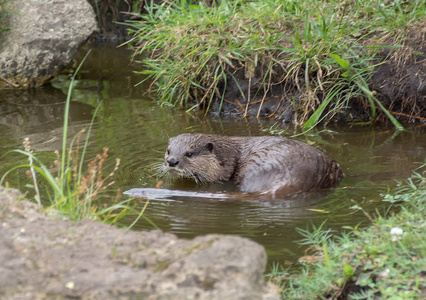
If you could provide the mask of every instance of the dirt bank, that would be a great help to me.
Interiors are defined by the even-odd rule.
[[[397,121],[426,121],[425,103],[426,85],[425,64],[426,58],[424,42],[426,35],[426,23],[423,4],[412,2],[397,12],[391,4],[384,4],[379,10],[375,2],[356,3],[350,8],[337,1],[327,2],[317,0],[298,3],[297,8],[266,1],[231,6],[228,2],[210,7],[175,3],[166,7],[160,7],[141,21],[132,22],[134,36],[135,56],[141,55],[143,68],[139,73],[154,81],[150,88],[157,93],[159,101],[168,104],[182,105],[190,109],[200,108],[206,111],[239,116],[269,117],[286,122],[293,122],[308,129],[320,123],[326,124],[331,121],[364,122],[382,120],[391,123],[400,130],[404,127]]]
[[[381,64],[375,68],[375,72],[371,80],[371,90],[376,91],[376,95],[389,110],[392,111],[394,116],[405,121],[416,121],[414,120],[426,121],[426,45],[425,41],[426,37],[426,20],[419,27],[411,28],[408,33],[409,37],[405,43],[394,53],[390,53],[390,48],[386,48],[381,53]],[[391,40],[387,44],[391,46],[397,43]]]
[[[373,93],[393,115],[397,119],[403,122],[426,121],[426,20],[421,27],[410,28],[407,33],[408,38],[401,46],[398,41],[390,39],[382,43],[383,49],[378,54],[374,62],[378,65],[374,71],[369,83],[369,88]],[[300,107],[304,110],[298,110],[295,100],[306,96],[304,73],[301,73],[298,79],[299,87],[290,80],[282,80],[282,70],[276,69],[270,81],[278,83],[271,86],[266,94],[255,92],[262,87],[264,71],[261,66],[255,69],[255,77],[247,79],[243,67],[233,75],[241,86],[233,85],[228,85],[222,105],[222,112],[226,114],[232,114],[240,116],[246,114],[253,116],[272,117],[287,122],[293,122],[306,113],[313,112],[313,107]],[[352,98],[347,108],[336,114],[334,120],[341,120],[346,121],[361,120],[368,121],[371,117],[371,106],[366,98],[358,96]],[[322,103],[325,96],[319,88],[315,94],[310,95]],[[380,109],[376,115],[376,121],[390,122]],[[220,105],[220,97],[218,97],[213,106],[213,110],[219,110]],[[250,99],[249,104],[246,99]]]

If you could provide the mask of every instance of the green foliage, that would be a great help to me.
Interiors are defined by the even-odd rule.
[[[237,86],[246,102],[250,103],[250,94],[265,95],[273,85],[286,83],[284,93],[296,90],[301,97],[294,102],[298,113],[298,122],[309,130],[321,121],[326,121],[349,106],[354,99],[367,98],[371,111],[371,119],[375,118],[376,105],[384,111],[398,130],[403,128],[372,94],[367,85],[374,66],[372,61],[380,43],[377,37],[391,35],[395,38],[400,37],[406,26],[423,17],[426,5],[423,1],[378,1],[374,0],[354,1],[344,5],[339,1],[280,0],[238,1],[219,1],[210,7],[200,2],[196,4],[185,1],[174,1],[156,5],[151,1],[147,1],[148,14],[140,16],[141,20],[129,23],[133,37],[129,42],[136,45],[135,54],[146,55],[140,62],[144,67],[143,73],[152,81],[152,89],[158,93],[161,103],[169,105],[183,105],[192,108],[199,106],[209,109],[213,101],[219,101],[220,108],[224,100],[226,87],[232,84]],[[242,69],[246,78],[252,78],[255,72],[261,72],[261,83],[256,85],[256,90],[244,94],[234,74]]]
[[[10,30],[10,27],[4,27],[4,21],[8,13],[10,13],[10,11],[2,7],[7,3],[7,1],[3,1],[1,2],[0,3],[0,34],[5,31]]]
[[[313,251],[311,256],[303,257],[299,260],[304,262],[301,269],[295,271],[281,269],[276,264],[269,276],[278,281],[282,288],[282,299],[301,299],[338,298],[343,294],[352,299],[419,299],[426,290],[426,282],[423,274],[426,263],[426,237],[425,222],[426,212],[425,208],[426,200],[426,170],[422,173],[415,173],[409,181],[394,196],[386,195],[385,200],[390,202],[395,206],[398,200],[402,205],[398,214],[391,214],[388,218],[378,217],[370,228],[361,230],[356,228],[349,234],[345,233],[340,237],[334,237],[330,235],[330,231],[323,229],[324,223],[318,228],[314,228],[312,232],[305,230],[300,231],[304,237],[301,243],[309,246]]]
[[[351,67],[349,63],[344,59],[337,55],[330,52],[330,56],[346,71],[340,75],[346,78],[348,78],[349,82],[354,82],[357,87],[362,91],[367,98],[370,104],[371,110],[372,118],[374,118],[376,113],[376,109],[375,105],[379,106],[385,113],[394,125],[396,129],[400,130],[404,130],[403,126],[391,115],[381,103],[373,94],[370,90],[367,83],[366,79],[361,75],[367,70],[357,70]]]
[[[114,173],[118,167],[121,160],[117,159],[114,169],[105,176],[102,171],[106,161],[108,148],[104,148],[103,152],[90,161],[86,168],[84,164],[86,160],[86,152],[92,126],[98,110],[96,109],[83,146],[79,147],[83,131],[78,134],[67,147],[67,136],[69,109],[75,77],[90,51],[75,72],[69,85],[64,115],[64,122],[62,154],[56,151],[57,158],[54,162],[54,166],[58,170],[56,176],[52,173],[50,168],[35,156],[31,149],[30,142],[27,138],[24,142],[24,150],[16,150],[12,151],[28,157],[29,163],[17,165],[5,173],[0,180],[0,186],[10,173],[18,169],[28,168],[34,184],[36,202],[41,205],[47,205],[48,209],[53,209],[75,221],[88,217],[97,220],[112,224],[117,222],[131,212],[136,212],[132,198],[121,201],[116,200],[112,205],[106,205],[97,200],[102,192],[114,183],[112,179]],[[142,216],[149,202],[147,201],[135,220],[128,228],[132,227],[141,216],[156,227],[147,217]],[[46,191],[43,198],[40,189],[43,181]]]

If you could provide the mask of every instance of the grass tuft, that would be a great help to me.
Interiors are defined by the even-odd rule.
[[[386,39],[402,40],[407,27],[424,18],[425,1],[382,1],[370,0],[345,2],[312,0],[274,1],[270,0],[250,1],[237,0],[233,1],[219,1],[208,7],[201,1],[195,5],[185,1],[164,2],[161,6],[147,1],[148,13],[139,16],[140,20],[128,22],[133,38],[128,42],[135,46],[135,57],[144,56],[140,62],[145,70],[139,72],[147,76],[146,80],[152,80],[151,89],[158,93],[161,103],[168,105],[181,105],[191,109],[200,107],[208,111],[214,104],[219,113],[225,103],[232,105],[245,116],[250,112],[258,117],[263,113],[262,109],[273,94],[287,95],[276,104],[276,112],[279,107],[294,106],[297,124],[304,124],[306,130],[323,121],[328,121],[335,115],[345,111],[347,107],[361,104],[369,108],[371,121],[376,118],[376,106],[383,110],[397,129],[403,128],[373,95],[367,84],[375,66],[375,55]]]
[[[323,229],[323,224],[312,232],[304,230],[300,231],[304,237],[302,244],[310,246],[310,254],[303,257],[298,261],[302,264],[298,270],[284,269],[275,264],[270,275],[281,286],[283,299],[340,299],[344,298],[357,299],[419,299],[426,293],[426,279],[423,268],[426,264],[426,232],[425,224],[426,212],[425,208],[426,200],[426,170],[421,173],[415,173],[401,189],[394,195],[386,195],[383,199],[394,205],[401,204],[398,208],[398,213],[391,212],[387,218],[379,216],[373,220],[373,226],[365,229],[354,228],[352,232],[344,234],[340,237],[333,237],[328,230]]]

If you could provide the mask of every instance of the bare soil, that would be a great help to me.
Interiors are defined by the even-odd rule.
[[[395,52],[391,52],[393,48],[387,48],[382,53],[382,64],[375,68],[375,72],[371,80],[371,89],[377,93],[376,97],[380,99],[387,109],[393,112],[393,115],[403,120],[412,121],[419,120],[426,121],[426,20],[421,26],[410,29],[408,33],[410,38]],[[392,45],[392,40],[387,44]]]

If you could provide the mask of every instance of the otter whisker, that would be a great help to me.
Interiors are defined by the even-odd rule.
[[[157,172],[158,169],[162,167],[162,161],[155,161],[157,162],[153,162],[146,165],[145,168],[146,170],[151,171]]]
[[[194,174],[193,177],[192,177],[197,184],[206,184],[206,183],[203,178],[204,177],[199,176],[198,174]]]

